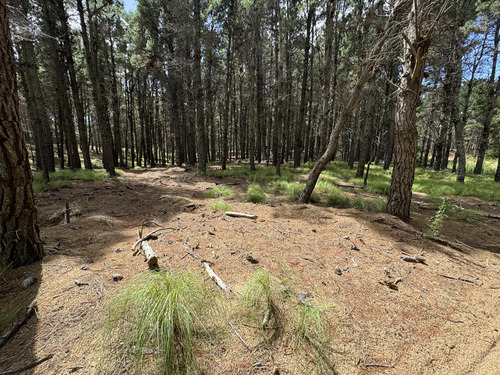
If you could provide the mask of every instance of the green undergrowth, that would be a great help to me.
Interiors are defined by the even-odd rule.
[[[229,187],[222,185],[218,185],[214,187],[213,187],[208,191],[205,193],[205,197],[208,198],[218,198],[226,196],[230,196],[234,195],[234,191]]]
[[[168,375],[181,374],[204,374],[204,369],[197,359],[198,355],[212,346],[223,332],[221,327],[225,319],[221,317],[221,301],[212,284],[203,283],[193,274],[174,274],[150,271],[139,275],[125,288],[111,298],[107,306],[107,315],[104,327],[102,354],[103,359],[102,372],[112,374],[125,372],[129,374],[142,374],[151,373]]]
[[[222,211],[230,211],[232,208],[230,204],[229,204],[221,198],[217,200],[210,203],[209,204],[209,205],[213,210],[217,212]]]
[[[260,185],[256,183],[252,183],[254,184],[250,184],[247,190],[247,197],[250,202],[257,203],[264,203],[268,200],[268,196]]]
[[[72,187],[72,181],[102,181],[109,178],[105,171],[87,170],[83,169],[74,171],[69,169],[65,169],[50,173],[50,182],[44,184],[41,172],[37,172],[33,173],[33,188],[35,192],[40,192],[46,190],[62,188],[68,188]],[[123,171],[119,169],[115,169],[116,174],[119,176],[123,175]]]
[[[0,310],[0,332],[4,332],[14,320],[19,313],[27,308],[31,301],[21,301],[17,300],[4,305]]]

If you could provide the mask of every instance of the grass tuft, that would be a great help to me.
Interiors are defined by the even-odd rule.
[[[62,188],[68,188],[72,186],[72,181],[101,181],[106,179],[107,175],[105,171],[84,170],[84,169],[75,171],[68,169],[60,170],[50,173],[50,182],[46,184],[43,183],[41,171],[33,173],[33,188],[36,193],[46,190]],[[117,170],[117,175],[122,175],[123,171]]]
[[[213,187],[208,191],[205,193],[205,197],[208,198],[218,198],[226,196],[230,196],[234,195],[234,191],[230,188],[226,186],[222,185],[218,185],[214,187]]]
[[[213,291],[199,281],[192,275],[186,274],[172,275],[166,272],[146,272],[135,278],[131,284],[112,298],[108,304],[108,315],[104,328],[104,358],[109,358],[112,363],[106,363],[104,370],[109,373],[121,373],[125,371],[130,374],[141,374],[150,373],[170,375],[179,374],[198,374],[203,373],[196,358],[203,343],[208,345],[212,339],[210,333],[214,328],[217,300]]]
[[[209,204],[209,205],[213,210],[217,212],[222,211],[229,211],[233,208],[228,203],[221,198],[216,201]]]
[[[335,187],[331,189],[327,196],[327,202],[328,206],[340,208],[345,208],[350,206],[350,201],[347,195],[346,195],[339,189]]]
[[[248,200],[254,203],[263,203],[267,201],[268,200],[268,196],[259,184],[253,183],[255,184],[250,184],[247,190],[247,194]]]
[[[357,208],[359,209],[371,211],[377,211],[382,212],[386,210],[386,200],[382,198],[378,197],[380,198],[372,199],[367,199],[357,198],[352,201],[352,205]]]

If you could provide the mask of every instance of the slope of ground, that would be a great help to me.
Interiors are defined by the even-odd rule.
[[[202,273],[199,261],[186,255],[185,242],[202,257],[213,261],[215,272],[237,292],[224,297],[234,301],[259,267],[264,267],[273,275],[290,280],[296,291],[308,293],[315,304],[325,307],[325,314],[334,327],[335,363],[339,374],[498,374],[498,341],[500,337],[500,229],[497,219],[488,218],[479,226],[447,219],[441,231],[442,238],[457,245],[454,249],[425,239],[416,232],[425,231],[433,211],[414,207],[412,221],[407,224],[385,214],[349,209],[337,209],[321,206],[292,204],[272,195],[269,203],[258,205],[244,202],[236,197],[226,199],[234,210],[259,215],[257,220],[228,217],[211,209],[203,194],[216,183],[231,183],[231,187],[242,195],[248,186],[245,180],[205,178],[178,167],[127,171],[120,179],[95,182],[75,182],[72,188],[38,194],[39,219],[47,253],[44,260],[33,265],[4,271],[0,278],[1,313],[37,298],[38,312],[0,351],[0,372],[19,368],[51,353],[53,358],[23,373],[42,374],[93,373],[97,365],[93,339],[100,334],[95,327],[96,314],[114,292],[147,268],[141,256],[133,258],[130,248],[137,238],[137,228],[144,223],[146,232],[161,226],[174,228],[160,234],[152,244],[159,257],[160,267],[181,272],[187,270]],[[204,359],[208,374],[245,374],[302,373],[286,340],[270,350],[263,350],[246,326],[233,319],[234,325],[253,349],[250,353],[233,334],[226,343]],[[470,199],[463,199],[463,205],[476,206],[485,214],[500,215],[499,205]],[[73,213],[70,224],[60,222],[60,213],[68,199]],[[401,255],[425,256],[426,264],[403,262]],[[21,282],[28,277],[36,277],[35,285],[23,289]],[[399,279],[398,290],[393,290],[385,283]],[[260,263],[251,265],[246,259],[249,254]],[[116,273],[123,275],[123,280],[116,282],[111,277]],[[343,270],[341,276],[334,272],[336,266]],[[75,279],[85,284],[78,287]]]

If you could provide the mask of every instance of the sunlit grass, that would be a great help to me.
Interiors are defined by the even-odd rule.
[[[136,277],[128,286],[112,297],[107,306],[108,313],[104,327],[103,346],[103,373],[121,373],[125,369],[127,374],[141,374],[150,373],[170,375],[179,374],[200,374],[205,373],[198,359],[200,349],[209,347],[215,339],[212,335],[221,324],[220,313],[220,301],[213,289],[193,275],[187,274],[171,274],[167,272],[146,272]]]
[[[50,182],[45,184],[43,183],[41,171],[33,173],[33,187],[35,192],[42,192],[40,191],[60,188],[68,188],[72,186],[72,181],[101,181],[107,178],[107,173],[104,171],[86,170],[84,169],[75,171],[68,169],[60,170],[50,173]],[[123,171],[116,169],[117,175],[123,175]]]
[[[229,204],[221,198],[216,201],[209,203],[209,205],[213,210],[217,212],[222,211],[230,211],[232,208],[230,204]]]
[[[230,196],[234,195],[234,191],[230,188],[226,186],[222,185],[218,185],[218,186],[213,187],[208,191],[205,193],[205,197],[210,198],[218,198],[226,196]]]
[[[268,196],[259,184],[253,183],[254,184],[250,184],[247,190],[247,194],[248,200],[254,203],[263,203],[267,201],[268,200]]]

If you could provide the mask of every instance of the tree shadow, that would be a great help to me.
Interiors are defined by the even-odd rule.
[[[27,307],[34,299],[38,298],[38,292],[42,279],[42,262],[38,261],[30,265],[5,270],[0,277],[0,334],[3,335],[12,329],[16,323],[21,322],[26,315],[27,311]],[[39,322],[36,312],[29,319],[26,323],[21,326],[19,330],[0,350],[0,372],[22,368],[27,365],[32,364],[46,355],[50,354],[43,351],[37,352],[36,347],[37,329]],[[34,374],[35,368],[19,372],[23,374]],[[26,285],[31,277],[32,284]]]

